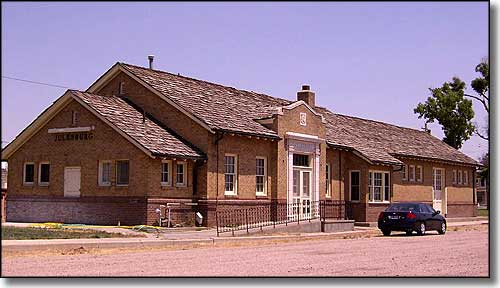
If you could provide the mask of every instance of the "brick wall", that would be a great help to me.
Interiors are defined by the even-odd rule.
[[[147,223],[146,204],[144,198],[138,197],[93,197],[69,198],[54,196],[47,197],[27,196],[13,196],[9,195],[7,198],[7,221],[12,222],[52,222],[107,225],[117,225],[119,221],[121,225],[130,225],[143,224]]]
[[[95,94],[110,95],[117,95],[120,82],[125,82],[125,97],[149,113],[172,130],[181,137],[194,145],[204,152],[207,153],[213,140],[213,135],[199,124],[146,88],[121,71],[118,75],[98,91]],[[197,169],[197,188],[200,193],[197,197],[206,198],[206,191],[211,191],[207,184],[207,166],[210,163],[202,163]],[[208,160],[211,161],[211,156]]]

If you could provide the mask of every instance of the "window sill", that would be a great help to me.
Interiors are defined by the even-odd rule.
[[[173,186],[169,183],[163,182],[159,184],[161,185],[159,186],[164,187],[169,187]]]
[[[176,184],[175,187],[183,188],[186,187],[186,184]]]
[[[49,185],[49,183],[38,183],[38,186],[41,187],[48,187]]]
[[[378,202],[369,201],[368,204],[390,204],[390,202],[388,201],[376,201]]]
[[[266,194],[256,194],[256,198],[268,198],[268,195]]]
[[[226,193],[225,191],[224,196],[227,197],[237,197],[239,196],[235,193]]]
[[[97,186],[102,187],[110,187],[111,185],[111,183],[107,184],[100,184]]]
[[[126,184],[116,184],[116,187],[122,187],[126,188],[130,185]]]

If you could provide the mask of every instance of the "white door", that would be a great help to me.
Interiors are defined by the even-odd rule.
[[[292,206],[290,210],[290,216],[296,217],[300,217],[300,219],[306,219],[311,216],[311,171],[308,169],[293,169],[293,195]]]
[[[64,174],[64,196],[67,197],[80,197],[80,190],[81,172],[81,168],[79,167],[65,167]]]
[[[437,168],[433,168],[433,209],[442,211],[442,199],[443,187],[444,173],[443,169]]]

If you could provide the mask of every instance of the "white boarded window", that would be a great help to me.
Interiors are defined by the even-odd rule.
[[[112,165],[112,161],[110,160],[103,160],[99,162],[99,175],[98,182],[99,186],[109,186],[111,185]]]
[[[460,184],[461,186],[462,182],[462,171],[460,170],[458,170],[458,178],[457,176],[458,180],[458,184]]]
[[[256,160],[256,194],[259,195],[266,195],[267,191],[266,192],[267,167],[266,169],[267,162],[265,157],[257,157]]]
[[[457,183],[457,170],[453,170],[452,173],[452,183],[455,184]]]
[[[226,154],[224,158],[224,165],[225,191],[225,195],[236,195],[237,193],[237,159],[236,155],[234,155]]]
[[[407,180],[408,178],[408,165],[403,165],[402,168],[402,180]]]
[[[31,163],[26,163],[24,164],[23,175],[23,184],[26,185],[33,185],[34,183],[35,163],[29,162]]]
[[[167,160],[163,160],[161,164],[161,186],[170,186],[171,184],[171,161]]]
[[[466,185],[468,184],[468,171],[463,171],[463,184]]]
[[[186,186],[187,172],[186,165],[188,163],[184,162],[177,162],[176,167],[176,186],[181,187]]]

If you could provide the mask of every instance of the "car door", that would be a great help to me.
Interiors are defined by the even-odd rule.
[[[426,228],[427,230],[432,229],[433,224],[432,221],[432,216],[429,212],[424,205],[420,204],[419,206],[418,204],[417,210],[420,215],[420,219],[423,221],[425,221],[427,227]]]
[[[428,211],[429,217],[429,222],[431,223],[429,229],[438,229],[440,226],[440,220],[438,215],[436,211],[430,205],[424,204],[422,205],[424,206],[423,208]]]

